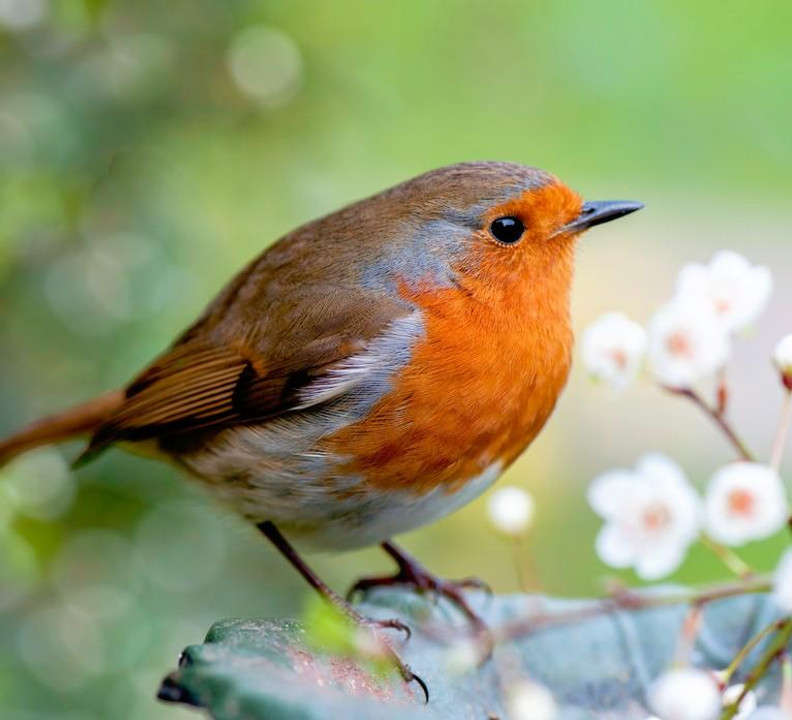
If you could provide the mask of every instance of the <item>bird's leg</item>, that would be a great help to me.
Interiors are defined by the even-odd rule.
[[[486,639],[489,644],[491,640],[488,627],[478,614],[471,607],[464,594],[464,589],[475,588],[489,591],[488,587],[480,580],[471,578],[455,581],[442,579],[428,571],[422,564],[391,541],[381,543],[383,550],[395,560],[398,568],[397,573],[391,576],[364,578],[358,581],[350,590],[347,597],[351,597],[357,592],[364,592],[373,587],[404,584],[412,586],[420,592],[430,592],[447,598],[466,616],[476,635]]]
[[[409,626],[397,619],[391,619],[381,620],[364,617],[317,576],[272,522],[266,521],[256,526],[321,597],[332,604],[357,625],[371,629],[395,629],[403,631],[409,639],[411,633]],[[424,681],[410,669],[393,649],[387,640],[383,640],[386,651],[406,683],[416,682],[424,693],[427,703],[429,696],[428,689]]]
[[[407,625],[397,619],[379,620],[363,617],[345,600],[332,590],[305,562],[272,522],[265,522],[257,525],[259,529],[321,597],[333,605],[354,622],[360,625],[400,630],[409,638],[411,631]]]

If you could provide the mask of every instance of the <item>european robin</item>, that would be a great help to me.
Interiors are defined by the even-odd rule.
[[[380,543],[400,567],[395,577],[362,580],[356,588],[402,581],[449,596],[478,628],[479,624],[457,584],[434,577],[389,539],[444,516],[476,498],[525,450],[546,423],[567,380],[573,339],[569,308],[575,246],[580,232],[642,208],[635,202],[587,202],[549,173],[515,163],[462,163],[434,170],[292,231],[254,260],[226,286],[191,327],[126,387],[28,427],[0,444],[0,463],[32,447],[88,433],[91,442],[77,462],[82,463],[116,443],[176,463],[259,528],[318,591],[354,616],[354,612],[309,569],[289,541],[326,550],[342,550]],[[416,679],[401,663],[405,678]]]

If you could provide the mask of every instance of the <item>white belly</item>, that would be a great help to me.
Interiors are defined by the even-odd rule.
[[[272,521],[287,537],[299,546],[316,551],[343,551],[375,545],[396,535],[421,527],[455,511],[475,499],[496,481],[502,471],[501,463],[494,463],[452,492],[442,486],[421,494],[408,490],[383,490],[369,487],[360,477],[327,478],[317,479],[308,474],[301,476],[272,472],[273,468],[263,466],[259,457],[257,467],[249,467],[243,484],[228,476],[221,481],[222,474],[203,475],[194,464],[181,463],[205,480],[219,499],[252,522]]]
[[[455,491],[449,492],[444,488],[438,487],[421,495],[406,491],[377,491],[361,497],[342,501],[335,499],[329,502],[343,504],[334,508],[332,513],[319,523],[308,525],[299,521],[290,523],[285,517],[279,525],[286,535],[302,546],[315,550],[346,550],[370,546],[430,523],[455,511],[474,500],[496,481],[502,470],[501,463],[494,463],[479,475],[471,479]]]

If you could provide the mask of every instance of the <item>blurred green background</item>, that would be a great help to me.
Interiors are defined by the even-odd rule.
[[[721,0],[651,0],[475,3],[272,0],[0,0],[0,433],[124,382],[173,339],[239,266],[291,227],[425,170],[459,160],[498,159],[535,164],[555,172],[590,199],[635,198],[648,203],[641,215],[587,235],[581,249],[574,303],[577,328],[607,309],[623,309],[642,321],[671,293],[678,265],[728,246],[772,267],[778,287],[766,319],[735,353],[733,415],[759,453],[768,453],[781,395],[767,358],[775,340],[792,329],[792,259],[789,222],[792,96],[792,3],[778,0],[748,4]],[[157,705],[154,690],[185,644],[200,641],[210,622],[224,616],[299,615],[307,590],[251,527],[221,510],[169,468],[114,450],[75,475],[67,469],[77,445],[22,458],[0,474],[0,715],[4,720],[189,717],[188,711]],[[645,450],[662,450],[682,462],[698,485],[731,454],[721,437],[691,408],[645,383],[616,398],[590,384],[579,369],[546,432],[506,478],[531,490],[539,505],[535,526],[521,557],[534,586],[557,595],[600,593],[608,572],[592,552],[598,522],[585,505],[584,486],[598,471],[630,464]],[[518,589],[511,548],[488,529],[482,501],[403,540],[436,571],[447,576],[480,575],[502,593]],[[389,568],[375,550],[313,560],[318,570],[339,590],[359,575]],[[704,550],[696,550],[675,580],[703,583],[726,575]],[[743,553],[759,569],[769,570],[783,540],[778,537]]]

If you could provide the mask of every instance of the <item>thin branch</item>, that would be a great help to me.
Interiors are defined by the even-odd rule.
[[[716,400],[717,404],[716,411],[718,415],[725,416],[728,407],[729,397],[729,388],[726,368],[724,367],[718,371],[717,376]]]
[[[667,386],[662,386],[668,391],[673,394],[688,398],[703,410],[714,422],[718,428],[722,431],[733,446],[737,451],[741,459],[747,461],[754,461],[754,456],[747,448],[745,444],[737,435],[735,431],[724,415],[715,408],[711,407],[695,390],[688,388],[675,388]]]
[[[755,667],[751,671],[746,678],[742,691],[735,701],[726,708],[721,716],[721,720],[730,720],[735,717],[739,710],[741,704],[747,695],[755,688],[758,683],[767,673],[774,662],[783,656],[792,636],[792,619],[787,618],[779,623],[780,627]]]
[[[703,619],[703,606],[699,604],[693,604],[689,609],[680,631],[676,649],[674,655],[673,665],[683,666],[688,664],[695,645],[696,639],[700,631]]]
[[[739,578],[744,579],[754,575],[752,568],[746,563],[733,551],[729,548],[716,542],[706,535],[701,535],[700,539],[703,545],[713,552],[724,565]]]
[[[783,629],[785,621],[781,620],[768,625],[752,637],[740,650],[735,656],[727,668],[724,670],[720,679],[724,686],[728,686],[732,678],[738,669],[760,642],[772,633]]]
[[[674,605],[702,605],[725,598],[754,593],[768,592],[772,586],[768,578],[754,577],[740,582],[717,585],[697,591],[684,591],[665,594],[638,594],[633,591],[626,590],[582,608],[564,613],[546,614],[539,613],[512,621],[498,628],[492,628],[497,642],[535,634],[545,630],[578,622],[622,610],[639,611]]]

